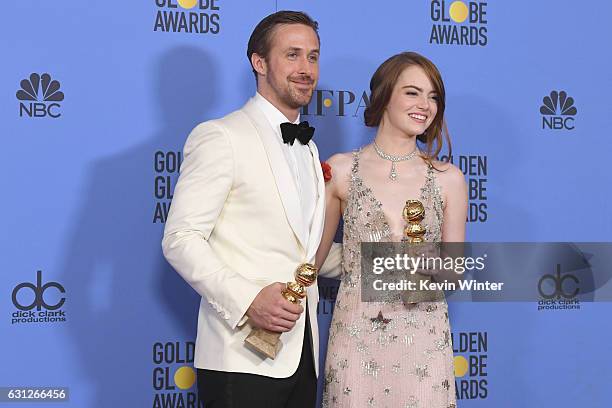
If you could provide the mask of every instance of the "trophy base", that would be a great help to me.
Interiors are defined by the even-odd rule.
[[[245,339],[245,344],[250,348],[260,353],[269,358],[274,360],[282,346],[280,339],[280,333],[271,332],[263,329],[254,328]]]

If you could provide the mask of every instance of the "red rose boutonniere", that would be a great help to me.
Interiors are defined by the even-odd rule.
[[[321,165],[324,179],[325,182],[327,182],[332,179],[332,171],[331,167],[327,162],[323,161],[321,161]]]

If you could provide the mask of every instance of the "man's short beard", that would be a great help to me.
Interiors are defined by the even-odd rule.
[[[292,90],[289,86],[286,93],[282,96],[283,102],[292,108],[296,109],[300,108],[309,104],[313,96],[313,92],[310,92],[310,95],[308,96],[299,92],[300,91]],[[307,99],[305,103],[301,103],[303,99]]]
[[[291,81],[287,78],[287,83],[280,86],[266,78],[266,80],[270,86],[275,92],[279,101],[293,109],[298,109],[309,104],[314,94],[314,89],[311,89],[309,97],[305,95],[296,90],[291,88]],[[306,99],[305,103],[301,102],[302,97]]]

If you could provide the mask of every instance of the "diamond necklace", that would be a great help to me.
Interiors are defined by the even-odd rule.
[[[384,153],[374,140],[373,145],[376,152],[380,157],[384,159],[392,162],[391,171],[389,175],[389,179],[393,181],[397,180],[396,162],[405,161],[412,159],[419,151],[416,147],[411,153],[401,156],[394,156]]]

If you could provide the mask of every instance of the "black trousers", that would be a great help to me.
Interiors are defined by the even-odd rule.
[[[311,333],[309,319],[307,311],[304,341],[300,361],[296,372],[288,378],[272,378],[259,375],[244,373],[233,373],[201,369],[197,369],[197,376],[199,400],[204,408],[311,408],[315,407],[317,384],[313,359]]]

